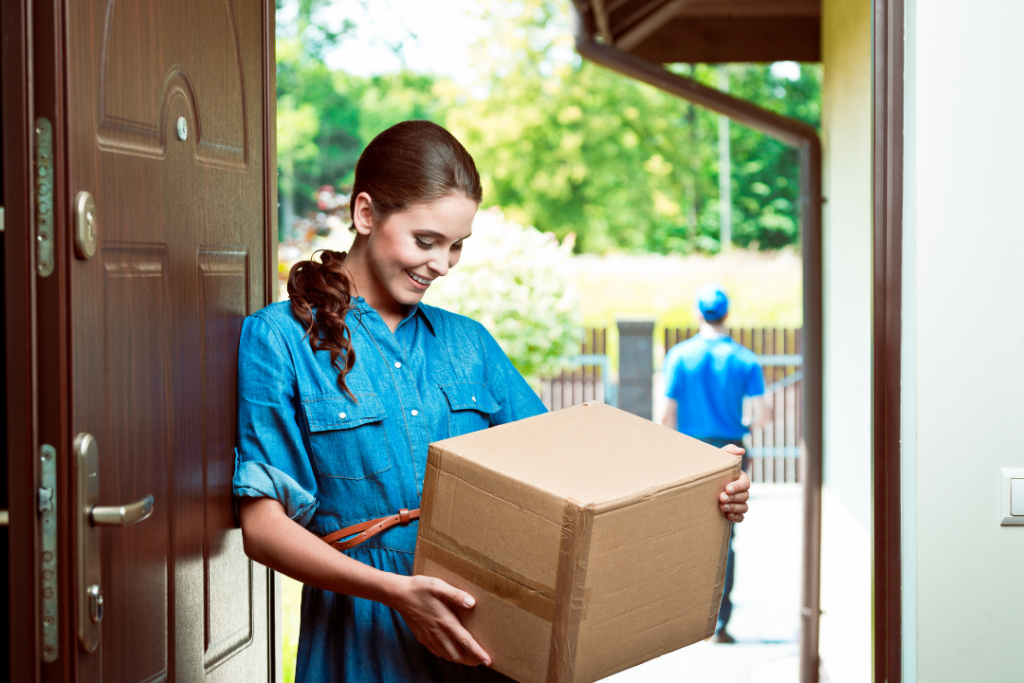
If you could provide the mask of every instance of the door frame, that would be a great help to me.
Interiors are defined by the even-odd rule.
[[[901,446],[901,352],[904,124],[904,0],[873,0],[873,379],[873,620],[874,680],[898,683],[902,680]]]
[[[47,85],[34,68],[37,54],[35,7],[25,0],[3,3],[0,26],[3,38],[2,133],[4,138],[5,252],[5,302],[8,422],[7,443],[8,460],[9,552],[9,634],[11,680],[39,682],[41,645],[38,600],[38,519],[35,508],[38,483],[35,454],[41,441],[37,410],[41,383],[36,371],[38,356],[36,317],[40,294],[31,237],[35,232],[33,173],[33,123],[38,109],[37,102]],[[54,141],[60,139],[54,130]]]
[[[4,0],[0,8],[0,43],[2,71],[0,86],[0,133],[3,137],[3,172],[5,219],[4,285],[5,290],[8,486],[9,616],[10,679],[21,682],[74,681],[77,677],[77,603],[74,599],[75,565],[72,504],[75,496],[72,484],[70,386],[70,319],[67,269],[58,267],[46,278],[36,276],[34,193],[34,121],[38,115],[49,119],[53,128],[53,229],[55,262],[71,258],[69,204],[59,199],[68,197],[65,123],[66,115],[65,0]],[[39,480],[36,455],[42,443],[57,446],[58,582],[58,659],[52,664],[43,664],[40,605],[39,520],[36,509]],[[262,0],[263,46],[262,72],[258,76],[263,92],[271,94],[263,102],[265,127],[258,139],[264,146],[264,246],[265,302],[273,302],[277,286],[277,210],[275,6],[272,0]],[[281,622],[273,572],[268,572],[269,638],[273,644],[267,680],[280,681]]]

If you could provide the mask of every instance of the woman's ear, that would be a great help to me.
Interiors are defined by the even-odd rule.
[[[352,211],[353,225],[358,235],[368,236],[370,234],[373,224],[372,200],[366,192],[361,192],[354,200]]]

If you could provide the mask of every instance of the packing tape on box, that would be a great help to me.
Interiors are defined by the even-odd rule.
[[[593,505],[583,506],[575,500],[568,499],[564,508],[561,540],[556,578],[556,594],[564,597],[555,604],[555,616],[553,622],[547,674],[547,683],[558,683],[575,679],[573,669],[580,624],[585,602],[585,582],[589,552],[590,535],[588,531],[595,513]]]
[[[548,622],[552,622],[555,612],[555,589],[533,581],[509,568],[499,564],[475,551],[460,544],[444,534],[435,531],[430,532],[430,538],[420,536],[417,554],[452,572],[488,592],[515,606]]]

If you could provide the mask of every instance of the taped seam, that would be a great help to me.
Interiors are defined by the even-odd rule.
[[[590,529],[595,512],[593,503],[585,507],[571,498],[566,501],[563,514],[562,534],[556,578],[556,591],[559,598],[556,602],[548,660],[547,683],[570,683],[574,678],[575,657],[581,619],[585,598],[585,579],[587,564],[586,552],[589,548]]]

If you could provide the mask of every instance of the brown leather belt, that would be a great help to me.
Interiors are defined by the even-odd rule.
[[[388,517],[371,520],[347,527],[322,537],[320,539],[339,550],[346,550],[354,547],[383,531],[397,525],[406,525],[420,517],[420,509],[410,510],[402,509],[396,514]],[[339,540],[354,535],[354,537],[344,541]]]

